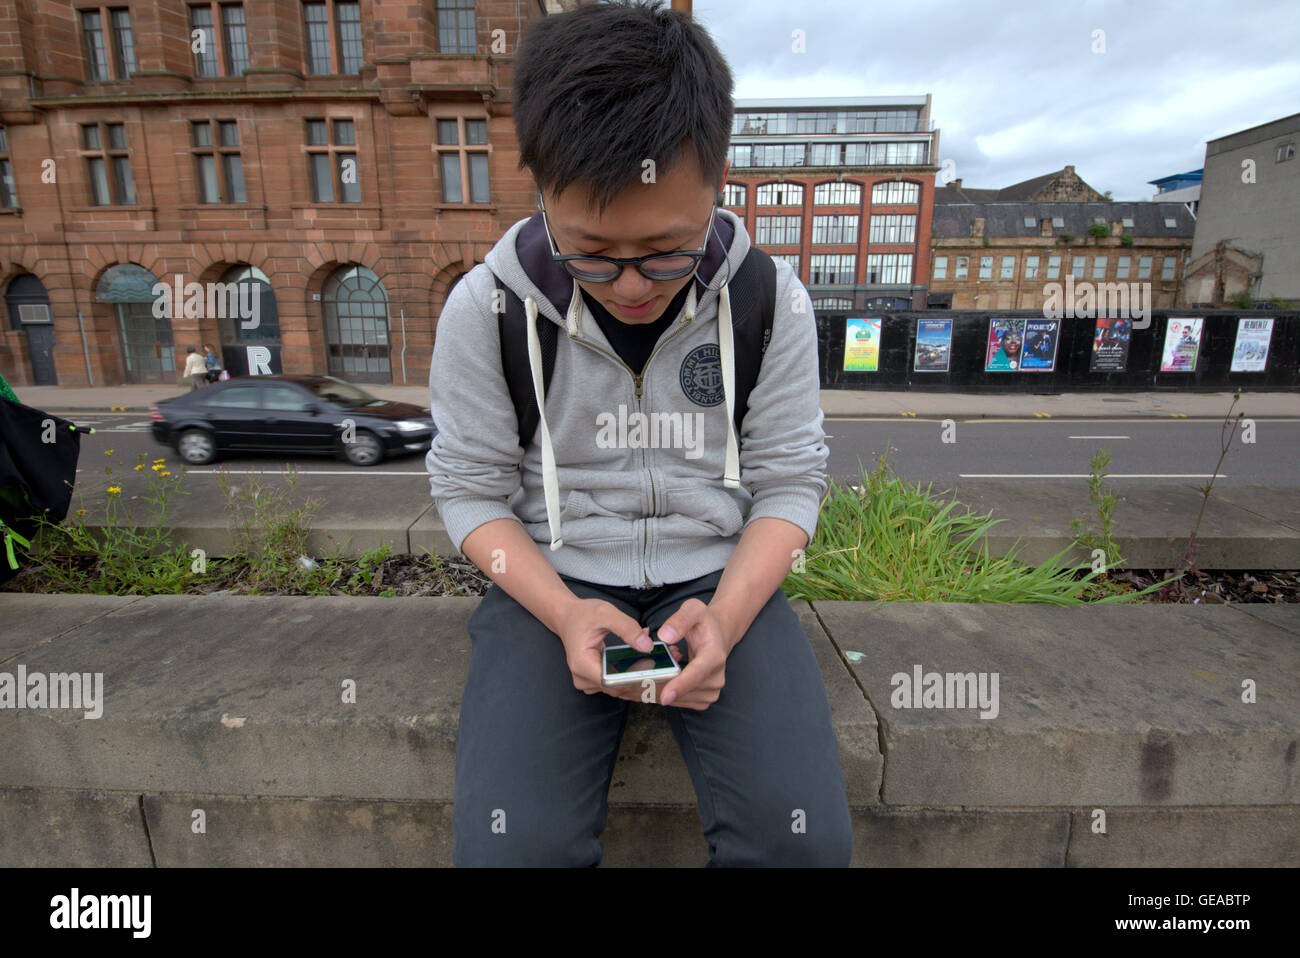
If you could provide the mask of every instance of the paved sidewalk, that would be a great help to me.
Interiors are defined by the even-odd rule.
[[[1232,392],[1199,393],[1183,391],[1118,393],[996,394],[894,390],[850,390],[828,389],[820,391],[821,405],[827,416],[897,416],[913,414],[918,417],[959,418],[986,417],[1023,417],[1046,413],[1057,418],[1097,418],[1142,416],[1222,419],[1232,403]],[[173,384],[148,386],[70,387],[19,387],[14,390],[22,403],[51,412],[147,411],[149,404],[186,392]],[[1300,392],[1246,392],[1235,410],[1251,417],[1300,416]],[[363,385],[364,389],[378,397],[428,406],[428,389],[419,386]]]

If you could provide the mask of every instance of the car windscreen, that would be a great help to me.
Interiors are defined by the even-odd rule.
[[[319,398],[342,408],[355,408],[383,404],[385,400],[379,400],[353,385],[340,380],[331,378],[302,383]]]

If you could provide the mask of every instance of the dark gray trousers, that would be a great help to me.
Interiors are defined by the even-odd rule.
[[[462,703],[456,751],[453,864],[457,866],[592,866],[601,863],[608,794],[630,703],[601,693],[588,695],[574,687],[560,639],[497,585],[493,585],[470,618],[471,660]],[[728,659],[720,698],[704,711],[662,705],[692,780],[713,866],[848,866],[852,852],[852,834],[845,787],[823,679],[809,640],[782,590],[776,590]],[[606,599],[654,632],[691,596],[708,604],[723,573],[719,570],[694,580],[647,589],[604,586],[564,577],[566,584],[578,597]],[[683,665],[690,653],[682,641]]]

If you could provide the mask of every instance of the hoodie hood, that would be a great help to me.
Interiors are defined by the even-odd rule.
[[[580,333],[585,307],[578,282],[553,258],[540,211],[517,223],[485,258],[486,265],[518,294],[525,307],[529,362],[539,414],[538,439],[540,444],[544,494],[552,551],[562,547],[561,508],[555,457],[546,415],[544,372],[536,321],[538,314],[561,326],[570,339]],[[750,240],[735,214],[721,207],[716,212],[705,254],[693,277],[684,310],[688,322],[716,303],[716,317],[727,426],[726,457],[722,479],[725,486],[734,489],[740,487],[739,441],[734,429],[735,377],[734,348],[728,285],[749,252]]]

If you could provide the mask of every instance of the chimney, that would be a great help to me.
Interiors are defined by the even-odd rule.
[[[972,228],[972,237],[983,237],[985,226],[985,218],[974,218]]]
[[[1071,176],[1075,175],[1075,167],[1072,165],[1065,165],[1063,172],[1066,176]]]
[[[950,183],[954,188],[960,190],[962,187],[962,178],[957,178]]]

